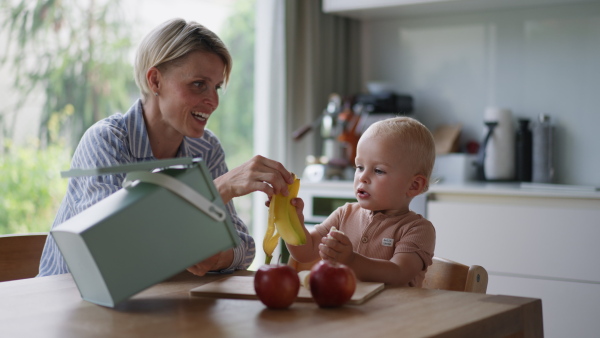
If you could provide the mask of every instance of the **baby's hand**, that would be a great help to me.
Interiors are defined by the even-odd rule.
[[[322,244],[319,245],[319,253],[322,259],[324,259],[348,265],[354,258],[354,254],[350,240],[345,234],[334,227],[332,227],[328,235],[322,238]]]
[[[331,227],[330,231],[327,236],[327,239],[331,239],[335,238],[330,234],[336,232],[346,235],[343,233],[345,232],[343,232],[339,230],[334,226],[332,226],[332,229]]]
[[[295,208],[299,219],[302,225],[305,226],[304,221],[304,217],[303,213],[304,203],[302,199],[298,197],[296,198],[291,199],[291,203]]]

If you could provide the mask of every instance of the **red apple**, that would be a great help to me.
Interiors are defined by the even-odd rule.
[[[296,300],[300,286],[300,281],[297,273],[295,269],[288,265],[271,265],[262,265],[257,271],[254,278],[254,287],[258,297],[267,307],[275,309],[283,309],[287,308]]]
[[[343,264],[323,260],[313,266],[310,275],[310,291],[316,303],[321,307],[337,307],[341,306],[350,300],[356,289],[356,278],[354,272],[347,266]]]

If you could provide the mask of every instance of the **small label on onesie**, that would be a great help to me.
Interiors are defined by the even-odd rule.
[[[393,239],[391,238],[383,238],[382,241],[382,245],[388,247],[394,246],[393,245]]]

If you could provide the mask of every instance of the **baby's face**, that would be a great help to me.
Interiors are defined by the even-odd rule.
[[[360,140],[357,147],[356,168],[354,179],[355,194],[361,207],[373,211],[382,211],[387,214],[393,214],[407,211],[411,200],[407,193],[415,177],[413,161],[410,157],[402,155],[407,152],[398,150],[403,147],[387,137],[380,136],[364,135]]]

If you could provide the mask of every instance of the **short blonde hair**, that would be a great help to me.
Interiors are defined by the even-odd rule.
[[[433,136],[429,129],[420,122],[412,118],[403,116],[399,116],[379,121],[373,124],[367,129],[363,135],[388,137],[398,144],[398,148],[405,152],[403,155],[413,156],[414,162],[415,174],[419,174],[427,177],[427,182],[424,188],[423,192],[427,191],[429,187],[429,183],[435,161],[435,144]]]
[[[213,32],[202,25],[193,21],[187,22],[185,20],[177,18],[165,22],[154,29],[143,39],[138,48],[135,60],[134,69],[135,80],[143,99],[149,96],[151,93],[146,77],[147,71],[152,67],[164,67],[165,69],[175,64],[184,57],[193,52],[198,51],[214,53],[221,58],[225,66],[224,72],[225,84],[229,81],[232,65],[232,58],[227,48],[220,38]]]

